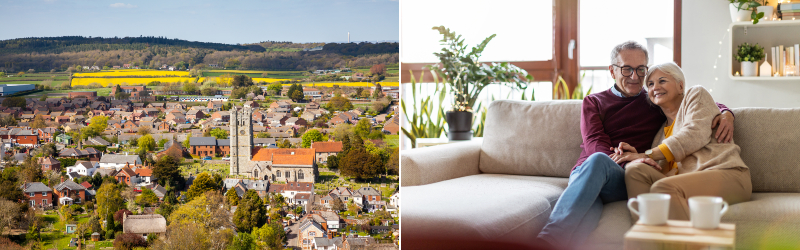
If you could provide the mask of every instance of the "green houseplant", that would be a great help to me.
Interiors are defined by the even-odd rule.
[[[757,73],[756,70],[758,66],[758,62],[762,60],[765,56],[764,52],[764,48],[756,43],[756,44],[743,43],[737,47],[736,56],[737,61],[741,62],[741,72],[742,76],[756,76]]]
[[[443,38],[440,42],[444,47],[440,52],[434,53],[439,59],[439,63],[427,66],[448,88],[452,99],[452,109],[446,112],[446,121],[448,125],[448,139],[453,140],[469,140],[472,136],[472,127],[474,106],[482,90],[491,84],[503,84],[513,88],[523,90],[527,88],[527,84],[534,79],[524,70],[507,62],[499,63],[480,63],[480,57],[487,45],[497,34],[494,34],[486,38],[479,44],[468,50],[463,38],[444,26],[439,26],[432,29],[439,31]]]
[[[765,0],[761,1],[755,0],[728,0],[730,3],[730,9],[732,20],[733,22],[742,21],[748,21],[752,20],[753,24],[757,24],[761,18],[765,17],[765,11],[754,11],[755,8],[768,5],[768,2]],[[772,12],[770,9],[769,14],[771,17]],[[760,10],[763,8],[759,8]]]

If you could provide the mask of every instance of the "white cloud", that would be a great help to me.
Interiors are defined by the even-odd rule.
[[[115,8],[134,8],[138,7],[136,5],[120,3],[113,3],[115,4],[111,4],[110,7]]]

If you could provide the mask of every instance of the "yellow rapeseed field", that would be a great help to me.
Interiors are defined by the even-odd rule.
[[[116,76],[114,77],[123,76],[175,76],[188,77],[190,72],[180,71],[172,71],[150,70],[120,70],[118,71],[106,71],[91,73],[77,73],[73,74],[73,77],[95,77]]]
[[[305,87],[310,86],[333,87],[333,85],[345,86],[350,87],[371,87],[375,86],[372,83],[368,82],[335,82],[337,83],[331,82],[322,82],[320,83],[302,83]],[[399,86],[399,82],[380,82],[378,83],[385,87],[394,86]],[[288,84],[283,84],[286,85]]]
[[[73,78],[71,84],[73,86],[84,85],[88,85],[92,83],[98,83],[104,87],[127,84],[128,85],[145,85],[153,81],[170,82],[183,82],[187,81],[192,82],[197,78],[185,77],[160,77],[158,78]]]

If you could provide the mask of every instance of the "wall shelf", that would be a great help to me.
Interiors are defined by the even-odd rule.
[[[772,58],[770,47],[782,45],[787,46],[792,46],[795,44],[800,44],[800,20],[762,21],[757,24],[753,24],[749,21],[745,22],[733,22],[729,25],[730,33],[728,41],[729,45],[730,61],[728,64],[729,71],[727,74],[730,79],[738,81],[796,81],[800,80],[800,76],[780,77],[762,77],[758,76],[752,77],[733,76],[735,72],[741,72],[740,62],[735,60],[736,48],[738,45],[746,42],[752,44],[757,43],[764,48],[766,57],[771,64]],[[758,65],[763,64],[763,59]]]

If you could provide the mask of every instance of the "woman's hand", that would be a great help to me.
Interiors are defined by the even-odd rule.
[[[733,127],[734,120],[734,116],[729,111],[725,111],[725,112],[715,117],[712,122],[712,129],[717,128],[716,132],[715,137],[719,143],[727,143],[731,142],[733,134],[734,126]]]
[[[644,163],[649,165],[660,171],[663,169],[652,159],[648,157],[649,158],[640,158],[632,161],[629,163]]]
[[[611,147],[610,149],[616,154],[617,154],[621,155],[627,151],[627,152],[638,153],[635,147],[634,147],[629,144],[624,142],[620,142],[618,147]]]
[[[615,163],[619,164],[623,162],[627,162],[643,158],[650,158],[645,155],[632,152],[625,152],[621,154],[615,153],[614,153],[609,156],[611,159],[615,161]]]

